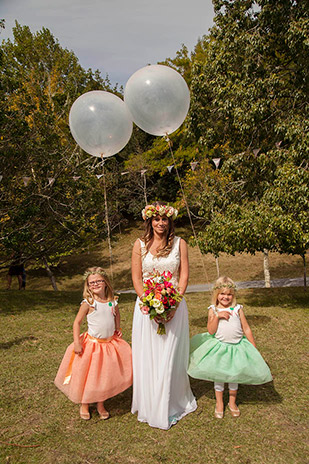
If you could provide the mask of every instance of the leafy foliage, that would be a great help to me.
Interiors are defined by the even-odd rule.
[[[68,119],[69,110],[73,102],[80,94],[93,89],[109,90],[109,82],[101,78],[98,72],[84,71],[73,52],[63,49],[47,28],[33,35],[29,28],[16,23],[14,30],[14,41],[7,40],[2,43],[1,84],[1,108],[2,112],[0,149],[1,153],[0,167],[3,178],[0,185],[1,233],[1,251],[7,256],[13,251],[22,251],[24,259],[45,257],[52,263],[57,263],[59,257],[74,252],[76,248],[86,246],[89,238],[105,236],[103,192],[94,175],[99,169],[97,160],[85,156],[76,145],[69,132]],[[29,184],[22,185],[26,175]],[[72,178],[77,175],[78,181]]]
[[[204,147],[206,155],[214,147],[223,147],[221,157],[224,161],[220,173],[211,173],[204,160],[200,159],[200,171],[187,175],[186,188],[192,205],[198,208],[199,214],[204,220],[205,230],[200,233],[200,244],[204,251],[214,253],[243,251],[253,253],[264,248],[304,255],[308,246],[308,68],[308,12],[305,7],[305,2],[275,1],[214,1],[216,25],[202,42],[206,59],[193,61],[191,82],[192,102],[188,125],[190,134]]]

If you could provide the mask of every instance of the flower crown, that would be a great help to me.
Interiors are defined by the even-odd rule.
[[[104,272],[100,271],[96,272],[92,271],[85,271],[84,276],[83,274],[83,279],[86,281],[90,275],[98,274],[104,278],[108,277],[107,276]]]
[[[161,216],[165,216],[170,217],[174,220],[177,216],[179,211],[171,206],[165,205],[157,205],[157,206],[150,204],[145,207],[142,211],[142,216],[143,220],[146,220],[152,217],[154,217],[158,215]]]
[[[237,286],[233,283],[224,283],[226,284],[217,285],[213,287],[213,290],[215,290],[223,288],[227,288],[237,290]]]

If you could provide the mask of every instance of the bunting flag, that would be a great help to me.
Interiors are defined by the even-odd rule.
[[[31,179],[31,177],[25,176],[23,176],[22,179],[24,183],[25,186],[27,186]]]
[[[141,176],[143,176],[147,171],[147,169],[143,169],[145,170],[141,170]]]
[[[282,143],[282,141],[278,141],[280,142],[276,142],[276,144],[275,144],[278,149],[279,149]]]
[[[49,176],[48,181],[50,187],[54,184],[55,180],[55,178],[51,177],[50,178]]]
[[[0,175],[0,183],[2,181],[3,177],[3,175]]]
[[[121,172],[121,175],[124,175],[129,174],[129,171],[124,171],[126,172]]]
[[[102,174],[98,174],[96,175],[97,179],[99,179],[104,175]]]
[[[215,165],[216,169],[218,169],[220,164],[221,158],[213,158],[212,160]]]
[[[257,156],[260,151],[260,148],[256,148],[258,149],[253,149],[252,151],[255,157]]]
[[[167,166],[167,168],[169,172],[169,174],[172,170],[174,166],[175,165],[169,165],[171,166]]]
[[[196,161],[192,161],[191,163],[190,161],[191,170],[194,171],[195,171],[195,170],[199,163]]]
[[[81,176],[73,176],[73,180],[75,181],[79,180]]]

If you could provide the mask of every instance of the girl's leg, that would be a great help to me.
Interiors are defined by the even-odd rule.
[[[109,418],[109,412],[105,409],[103,400],[102,402],[97,402],[97,410],[99,414],[100,418],[104,420]]]
[[[221,383],[215,382],[214,385],[216,400],[215,416],[218,418],[223,418],[224,405],[223,401],[224,383]]]
[[[237,394],[238,388],[238,384],[230,383],[229,386],[229,408],[231,412],[233,417],[238,417],[240,414],[240,412],[237,406],[236,401]]]
[[[89,404],[85,403],[84,403],[80,405],[80,417],[85,420],[89,420],[90,418],[89,408]]]

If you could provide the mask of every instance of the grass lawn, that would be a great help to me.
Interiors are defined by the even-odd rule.
[[[271,289],[239,290],[238,301],[243,304],[259,349],[270,367],[274,378],[273,383],[261,386],[240,386],[238,398],[241,416],[235,420],[227,413],[222,421],[214,418],[214,396],[212,383],[192,379],[191,383],[198,402],[197,411],[185,417],[168,431],[154,429],[138,421],[130,412],[131,389],[105,402],[112,415],[108,421],[100,421],[94,410],[90,422],[79,419],[79,408],[68,400],[52,383],[66,347],[72,340],[72,323],[81,299],[81,290],[55,292],[40,290],[0,292],[1,405],[0,428],[0,463],[15,464],[192,463],[240,464],[302,464],[308,462],[307,433],[307,378],[308,356],[307,352],[308,328],[307,313],[308,297],[302,288]],[[187,295],[191,335],[205,331],[209,293]],[[125,340],[130,341],[134,295],[123,294],[120,298],[123,331]]]

